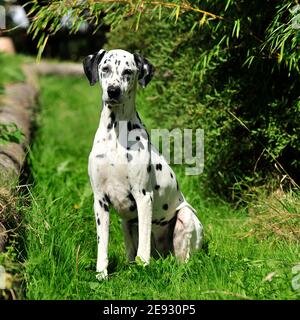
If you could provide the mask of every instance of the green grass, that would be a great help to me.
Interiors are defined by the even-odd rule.
[[[5,220],[5,226],[9,236],[4,252],[0,252],[0,265],[4,267],[7,273],[13,276],[9,282],[13,290],[0,290],[0,300],[3,298],[13,298],[12,291],[19,299],[22,295],[19,286],[19,278],[21,270],[21,267],[19,259],[18,237],[19,225],[19,216],[15,209],[16,198],[14,192],[18,183],[17,178],[15,177],[8,176],[0,168],[0,220],[3,224]],[[5,86],[13,83],[26,81],[21,65],[24,63],[33,61],[32,58],[18,54],[16,55],[11,55],[3,53],[0,53],[0,108],[7,105],[3,99],[4,98]],[[22,141],[23,137],[19,129],[16,128],[14,124],[4,124],[0,123],[0,149],[6,142],[17,142]]]
[[[34,183],[30,190],[31,203],[24,214],[26,253],[25,263],[26,295],[27,299],[241,299],[245,298],[258,299],[294,299],[300,296],[292,288],[292,267],[300,261],[299,242],[278,238],[274,233],[267,237],[259,237],[249,233],[251,226],[246,209],[235,210],[227,204],[203,197],[198,177],[185,176],[181,167],[175,168],[181,187],[189,202],[196,208],[205,228],[206,234],[205,249],[194,255],[187,264],[178,265],[173,257],[153,261],[145,268],[126,262],[125,251],[118,215],[112,211],[109,255],[110,259],[109,271],[110,276],[108,281],[98,282],[95,278],[96,252],[96,231],[92,206],[92,195],[87,172],[87,160],[99,119],[100,111],[100,96],[98,87],[91,88],[85,80],[72,78],[60,78],[52,76],[41,79],[41,109],[37,120],[39,128],[30,154],[30,165]],[[145,123],[150,127],[156,125],[151,119],[151,114],[160,110],[153,110],[153,105],[147,98],[152,93],[151,86],[138,95],[138,109]],[[264,281],[265,277],[272,272],[276,272],[271,281]],[[163,122],[156,126],[164,127]]]

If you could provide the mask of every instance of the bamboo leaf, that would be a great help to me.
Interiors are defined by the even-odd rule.
[[[178,5],[176,9],[175,22],[176,23],[177,23],[180,13],[180,6]]]

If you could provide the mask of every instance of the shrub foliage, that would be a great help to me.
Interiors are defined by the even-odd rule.
[[[95,24],[95,30],[103,23],[112,26],[108,36],[107,48],[122,48],[132,51],[139,51],[153,62],[157,71],[154,84],[153,112],[156,116],[159,124],[162,120],[169,128],[178,127],[203,128],[205,132],[205,172],[201,179],[207,188],[229,199],[234,199],[253,186],[262,185],[274,179],[280,183],[287,181],[296,187],[300,177],[299,142],[300,105],[299,96],[300,88],[299,71],[300,7],[296,1],[279,0],[253,1],[240,0],[168,1],[97,1],[77,1],[75,6],[73,1],[50,1],[44,6],[34,0],[31,13],[34,17],[30,32],[40,37],[39,45],[42,51],[48,36],[60,29],[59,19],[67,12],[71,12],[75,18],[71,32],[76,32],[81,21],[87,20]]]

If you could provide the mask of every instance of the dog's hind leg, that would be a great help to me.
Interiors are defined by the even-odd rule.
[[[203,227],[201,223],[190,206],[188,205],[181,207],[178,211],[173,236],[173,247],[175,256],[182,262],[186,262],[190,257],[191,253],[200,249],[203,241]]]
[[[129,261],[134,261],[137,253],[138,243],[138,228],[137,224],[132,223],[129,221],[122,220],[122,226],[124,237],[125,245],[127,253],[127,257]]]

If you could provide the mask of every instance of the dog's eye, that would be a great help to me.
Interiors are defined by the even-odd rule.
[[[123,75],[130,75],[134,72],[133,71],[129,69],[126,69],[123,71]]]
[[[107,67],[103,67],[102,70],[102,72],[105,73],[109,72],[109,67],[105,66]]]

